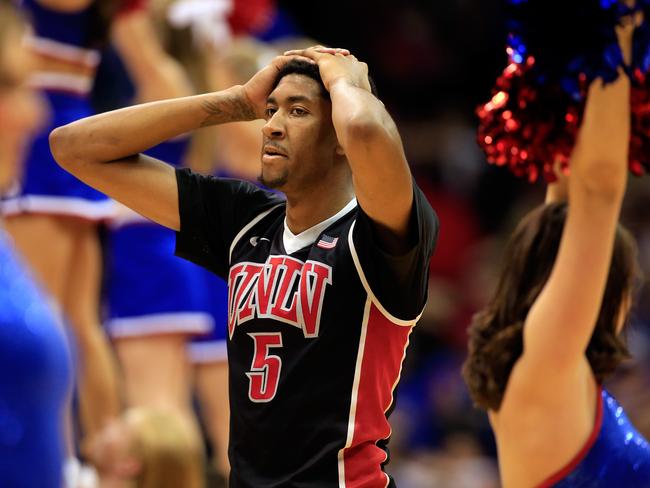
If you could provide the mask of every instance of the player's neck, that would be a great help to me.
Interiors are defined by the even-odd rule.
[[[354,197],[354,193],[351,188],[346,191],[332,192],[321,198],[318,194],[306,194],[299,196],[291,196],[287,195],[287,205],[286,220],[289,230],[296,235],[333,216],[346,206]]]

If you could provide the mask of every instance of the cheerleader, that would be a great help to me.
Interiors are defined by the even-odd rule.
[[[506,259],[495,294],[486,308],[476,316],[469,330],[469,356],[462,371],[475,403],[487,411],[496,439],[503,487],[650,487],[650,445],[635,429],[615,399],[603,387],[603,381],[628,354],[622,335],[629,316],[636,273],[636,246],[630,234],[617,223],[626,186],[630,138],[630,79],[623,74],[607,85],[599,78],[590,84],[581,125],[569,162],[568,202],[557,201],[562,193],[551,187],[548,203],[530,212],[515,230],[506,249]],[[621,46],[629,63],[633,26],[619,28]]]
[[[32,488],[57,488],[61,486],[65,453],[63,430],[63,420],[72,382],[71,360],[63,327],[47,295],[37,286],[22,260],[18,256],[0,218],[0,334],[0,478],[3,486],[18,486]],[[0,195],[4,194],[18,176],[27,137],[42,124],[46,112],[43,103],[32,90],[25,86],[25,78],[30,69],[30,55],[21,40],[26,28],[11,4],[3,0],[0,4]]]

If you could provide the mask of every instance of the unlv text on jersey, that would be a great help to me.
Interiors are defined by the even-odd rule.
[[[332,268],[320,262],[310,260],[306,262],[287,256],[268,256],[266,263],[243,262],[237,263],[231,267],[228,280],[229,290],[229,335],[232,339],[236,327],[255,317],[274,319],[302,329],[305,338],[313,338],[318,336],[322,306],[327,286],[332,284]]]

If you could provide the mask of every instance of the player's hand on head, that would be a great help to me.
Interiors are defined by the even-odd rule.
[[[298,56],[312,60],[318,64],[321,77],[326,88],[329,92],[331,86],[336,82],[342,80],[352,85],[366,90],[371,91],[370,83],[368,77],[368,67],[366,63],[360,61],[346,49],[338,48],[332,48],[321,46],[314,46],[307,49],[286,51],[284,54],[288,56]]]
[[[285,55],[275,57],[270,63],[259,71],[247,82],[242,87],[243,94],[258,118],[264,118],[264,111],[265,113],[267,99],[271,92],[277,76],[282,67],[298,56],[290,56]],[[303,59],[314,64],[315,61],[304,56]]]

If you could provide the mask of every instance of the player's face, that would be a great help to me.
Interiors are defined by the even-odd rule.
[[[40,125],[45,117],[46,112],[44,103],[34,91],[26,86],[26,80],[33,66],[30,54],[22,42],[22,30],[17,27],[8,30],[3,37],[0,46],[0,194],[10,186],[18,176],[20,165],[28,138]]]
[[[263,135],[261,181],[267,186],[285,191],[304,190],[326,181],[335,159],[338,145],[331,117],[331,102],[321,96],[318,83],[307,76],[292,74],[284,77],[269,97],[267,102],[266,123],[262,130]]]

